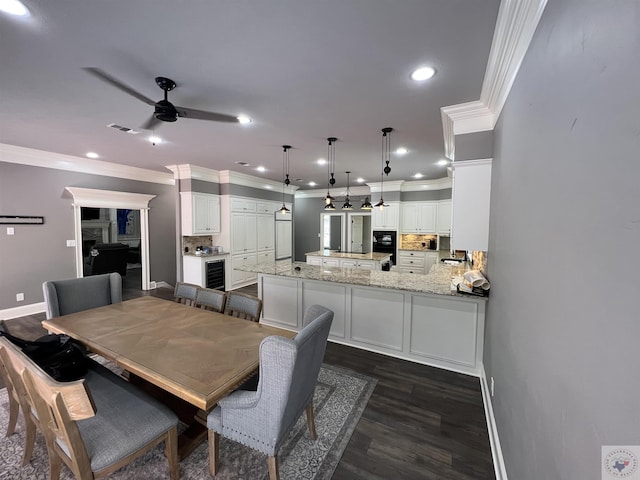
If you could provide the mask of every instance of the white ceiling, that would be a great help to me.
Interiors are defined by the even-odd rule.
[[[165,165],[188,164],[220,170],[233,170],[282,182],[282,144],[291,144],[291,176],[303,190],[312,179],[321,189],[327,183],[327,168],[316,165],[316,160],[327,155],[327,137],[336,136],[336,186],[346,185],[345,171],[350,170],[352,186],[356,177],[379,182],[381,167],[381,128],[393,126],[392,147],[404,146],[411,152],[401,158],[392,154],[390,180],[410,180],[418,172],[430,179],[446,177],[446,168],[435,164],[445,156],[440,108],[479,99],[500,0],[231,0],[178,2],[174,0],[45,1],[24,0],[33,16],[18,20],[0,12],[0,142],[81,157],[90,150],[99,153],[101,160],[167,172]],[[153,100],[161,100],[162,92],[153,81],[155,76],[171,77],[179,86],[168,95],[174,105],[234,115],[246,114],[254,120],[249,126],[181,118],[176,123],[163,123],[154,131],[166,141],[153,147],[147,140],[149,130],[134,136],[106,127],[110,122],[137,129],[151,116],[152,107],[85,72],[84,67],[98,67]],[[424,63],[436,67],[436,77],[419,85],[409,79],[410,71]],[[253,169],[261,165],[268,169],[264,174]],[[237,166],[238,161],[248,162],[252,167]]]

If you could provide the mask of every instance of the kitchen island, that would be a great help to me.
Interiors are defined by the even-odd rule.
[[[375,352],[463,373],[479,376],[482,355],[486,298],[469,296],[451,290],[451,277],[462,274],[465,266],[435,265],[427,275],[310,265],[305,263],[265,264],[245,267],[258,275],[258,292],[263,301],[262,323],[298,331],[302,328],[302,320],[305,309],[314,304],[320,304],[334,311],[334,318],[329,337],[331,341]]]
[[[384,265],[390,263],[391,254],[374,252],[366,253],[358,253],[338,252],[330,250],[323,250],[321,251],[309,252],[305,254],[307,264],[328,267],[357,268],[371,270],[382,270]]]

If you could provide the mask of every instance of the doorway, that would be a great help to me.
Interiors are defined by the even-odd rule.
[[[83,276],[88,276],[114,272],[121,273],[124,290],[142,291],[142,268],[140,252],[141,241],[140,210],[107,208],[81,207],[81,241]]]
[[[152,195],[72,187],[65,188],[73,197],[75,228],[76,264],[76,277],[85,277],[85,260],[87,249],[91,257],[91,250],[101,250],[96,247],[98,241],[107,246],[115,245],[119,248],[125,250],[126,260],[125,265],[130,264],[132,268],[130,279],[126,279],[130,270],[125,270],[123,277],[123,289],[130,282],[136,285],[135,289],[151,290],[149,252],[149,203],[156,195]],[[108,255],[105,249],[102,260],[104,261]],[[84,244],[85,236],[88,243]],[[95,241],[92,248],[91,241]],[[96,268],[94,263],[91,268]],[[139,274],[140,280],[136,280]],[[85,235],[83,229],[87,230]]]

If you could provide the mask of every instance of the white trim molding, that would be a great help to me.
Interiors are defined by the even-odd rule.
[[[469,160],[454,162],[451,165],[452,170],[454,171],[459,168],[466,167],[484,165],[492,165],[492,157],[487,159],[481,159]]]
[[[173,172],[175,179],[194,179],[212,182],[216,183],[220,183],[220,176],[218,171],[189,164],[182,164],[178,165],[170,165],[165,167]]]
[[[548,0],[502,0],[499,10],[491,48],[479,100],[441,108],[444,138],[445,156],[455,161],[455,135],[491,130],[494,128],[520,67]]]
[[[142,290],[150,290],[149,241],[149,230],[148,221],[149,201],[153,199],[156,195],[140,194],[136,193],[112,191],[74,187],[64,187],[73,197],[73,201],[75,225],[76,257],[76,274],[78,278],[83,277],[82,236],[81,207],[127,209],[140,210],[140,229],[141,237],[140,248],[142,271]]]
[[[172,174],[125,165],[39,150],[0,143],[0,161],[4,162],[69,171],[120,178],[167,185],[174,185],[174,180]]]
[[[39,302],[41,303],[36,303],[0,310],[0,320],[6,320],[41,313],[46,311],[46,306],[45,302]]]
[[[250,175],[243,173],[227,170],[219,171],[220,184],[232,184],[267,190],[276,191],[282,187],[283,183]],[[287,187],[295,192],[300,187],[292,185]]]
[[[490,443],[491,450],[495,473],[496,480],[508,480],[507,474],[495,419],[492,403],[490,391],[487,380],[484,365],[480,365],[480,376],[481,390]]]

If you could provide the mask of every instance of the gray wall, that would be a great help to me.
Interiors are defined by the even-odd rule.
[[[487,315],[485,362],[486,376],[495,378],[494,410],[510,480],[567,479],[600,479],[601,445],[640,445],[640,374],[640,318],[638,272],[640,268],[640,124],[637,117],[640,111],[640,1],[634,0],[611,2],[570,0],[549,2],[495,131],[488,272],[492,286]]]
[[[173,186],[14,164],[0,162],[0,215],[36,215],[45,217],[45,225],[14,225],[15,236],[6,236],[6,224],[0,230],[0,310],[43,301],[42,281],[54,279],[72,278],[76,276],[74,248],[66,248],[66,240],[74,238],[74,221],[71,195],[63,189],[68,186],[123,191],[158,195],[150,203],[149,221],[150,235],[150,266],[151,280],[174,283],[176,278],[176,259],[175,191]],[[16,302],[15,294],[23,291],[26,299],[22,302]]]
[[[457,162],[467,160],[493,158],[493,151],[494,131],[485,131],[467,134],[455,135],[455,161]]]
[[[435,190],[417,191],[413,191],[401,192],[400,200],[404,202],[405,201],[432,201],[443,200],[452,198],[452,191],[451,187],[446,189]]]
[[[321,229],[320,220],[320,215],[323,211],[325,203],[324,198],[296,198],[293,214],[294,242],[294,261],[306,261],[305,253],[313,251],[318,251],[320,247],[320,243],[318,235]]]

